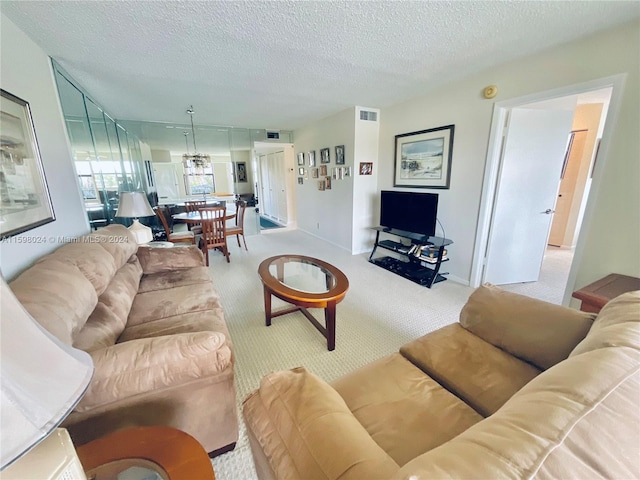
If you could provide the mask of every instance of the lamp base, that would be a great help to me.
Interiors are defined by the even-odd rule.
[[[132,225],[128,228],[130,232],[134,235],[138,244],[144,244],[148,243],[153,240],[153,234],[151,228],[147,226],[141,224],[138,219],[134,219]]]

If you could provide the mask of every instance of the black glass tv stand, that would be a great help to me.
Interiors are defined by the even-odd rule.
[[[372,227],[376,232],[376,240],[368,262],[372,263],[430,289],[433,284],[446,280],[445,273],[439,273],[441,264],[448,260],[448,253],[445,247],[453,243],[453,241],[442,237],[430,236],[384,227]],[[377,248],[393,251],[398,256],[386,256],[374,258]],[[394,239],[380,239],[381,233],[395,237]]]

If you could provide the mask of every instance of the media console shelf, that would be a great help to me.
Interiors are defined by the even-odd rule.
[[[454,241],[445,238],[425,235],[383,227],[372,227],[376,232],[376,240],[368,261],[421,285],[430,288],[435,283],[447,280],[443,275],[439,273],[441,264],[449,259],[445,255],[445,247]],[[373,258],[378,247],[397,253],[401,258],[388,256]],[[391,239],[380,240],[380,233],[396,236],[395,240]],[[409,239],[410,244],[400,241],[395,241],[399,239]],[[429,256],[428,252],[432,252],[433,256]]]

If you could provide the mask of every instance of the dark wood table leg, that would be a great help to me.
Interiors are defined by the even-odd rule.
[[[265,316],[265,320],[266,326],[270,326],[271,324],[272,313],[271,310],[271,293],[267,288],[265,285],[264,290],[264,296]]]
[[[329,351],[333,351],[335,348],[336,310],[336,302],[329,302],[325,309],[326,339],[327,337],[327,347]]]

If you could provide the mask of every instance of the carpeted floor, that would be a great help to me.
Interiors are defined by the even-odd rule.
[[[235,374],[240,422],[240,437],[235,450],[215,458],[213,462],[217,480],[250,480],[256,478],[249,446],[241,414],[241,401],[258,386],[260,379],[271,371],[303,366],[327,381],[337,378],[373,360],[396,351],[402,344],[443,326],[455,322],[472,289],[450,281],[440,282],[428,290],[368,262],[367,255],[354,256],[328,243],[297,230],[290,231],[282,230],[272,234],[247,236],[248,251],[238,248],[234,242],[230,242],[231,262],[227,264],[221,254],[210,252],[210,270],[216,288],[220,294],[235,350],[236,366]],[[350,288],[344,300],[337,307],[336,351],[328,352],[325,340],[300,312],[275,318],[271,327],[264,326],[262,287],[257,274],[258,265],[264,258],[281,253],[296,253],[320,258],[340,268],[349,278]],[[312,310],[318,319],[322,318],[322,310]],[[274,308],[286,305],[274,298]]]

